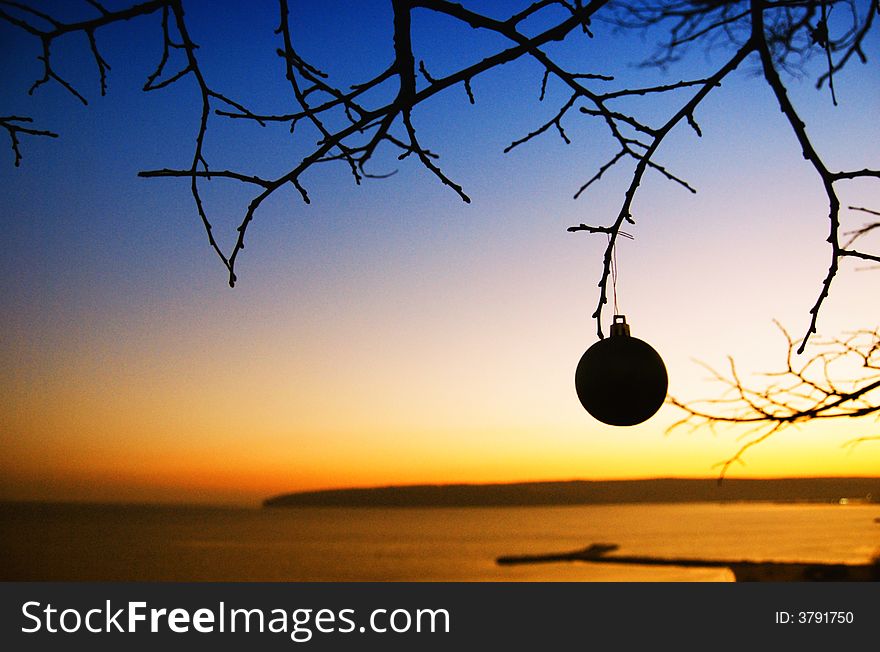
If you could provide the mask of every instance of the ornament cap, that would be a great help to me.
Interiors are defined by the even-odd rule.
[[[630,326],[626,323],[626,319],[624,315],[613,315],[613,321],[610,330],[610,337],[621,336],[630,336]]]

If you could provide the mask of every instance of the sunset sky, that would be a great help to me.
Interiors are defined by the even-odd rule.
[[[254,503],[267,495],[300,489],[390,484],[655,477],[707,477],[737,449],[740,431],[663,433],[681,414],[669,405],[644,424],[629,429],[604,426],[583,411],[574,392],[573,371],[582,352],[596,340],[593,320],[604,240],[565,229],[574,223],[609,223],[617,214],[631,165],[613,172],[575,202],[571,196],[616,149],[600,125],[574,112],[564,122],[572,145],[550,133],[506,155],[501,150],[551,117],[566,96],[551,79],[548,98],[538,103],[542,69],[524,60],[473,80],[474,107],[461,87],[450,88],[413,114],[420,137],[474,201],[468,206],[414,161],[379,155],[374,171],[400,170],[392,177],[356,186],[342,163],[320,166],[303,177],[313,202],[304,206],[295,190],[280,192],[259,210],[238,263],[236,288],[228,288],[224,267],[209,248],[185,180],[137,178],[140,169],[188,166],[199,112],[194,84],[186,80],[154,94],[140,91],[161,53],[159,18],[154,15],[96,33],[110,66],[108,95],[102,98],[86,41],[58,43],[58,66],[91,102],[86,108],[56,84],[26,93],[40,73],[38,42],[0,25],[2,115],[31,115],[39,127],[60,132],[60,139],[22,138],[23,165],[15,169],[11,149],[0,149],[0,218],[4,235],[0,300],[0,498],[23,499]],[[654,174],[643,183],[634,208],[637,224],[618,250],[620,303],[635,335],[653,344],[667,363],[671,395],[686,400],[716,397],[720,391],[697,361],[722,369],[731,354],[747,380],[784,362],[784,344],[774,318],[800,338],[829,263],[827,204],[821,187],[751,59],[696,112],[703,138],[683,125],[663,144],[659,160],[698,189],[696,196]],[[276,3],[194,3],[186,15],[210,84],[258,111],[289,111],[293,107],[276,49]],[[835,78],[840,107],[807,76],[789,89],[818,148],[831,169],[877,167],[880,42],[868,42],[869,66],[853,63]],[[381,71],[390,60],[390,2],[295,2],[293,29],[301,52],[346,87]],[[878,433],[875,419],[789,429],[751,452],[731,476],[876,475],[880,470],[880,443],[843,448],[851,438]],[[597,23],[593,42],[580,37],[548,48],[587,71],[615,74],[611,89],[630,83],[667,83],[713,71],[730,53],[698,51],[668,72],[635,68],[656,42]],[[217,168],[238,164],[252,173],[276,176],[293,166],[309,133],[213,122],[208,133],[207,157]],[[878,272],[845,261],[819,320],[820,336],[878,326]],[[422,14],[413,27],[416,56],[440,74],[503,47],[503,42]],[[250,194],[235,184],[216,180],[206,187],[206,201],[222,246],[229,247]],[[880,208],[879,184],[856,182],[841,188],[843,204]],[[508,2],[464,3],[503,15]],[[659,122],[673,104],[652,109],[642,99],[638,105]],[[844,231],[861,225],[865,216],[844,211]]]

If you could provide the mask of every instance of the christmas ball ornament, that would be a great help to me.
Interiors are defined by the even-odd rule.
[[[575,383],[578,396],[584,408],[596,419],[606,424],[618,426],[631,426],[644,422],[657,412],[665,400],[668,384],[666,368],[659,354],[647,343],[630,335],[630,330],[624,315],[614,315],[610,336],[595,343],[583,354],[576,369]]]

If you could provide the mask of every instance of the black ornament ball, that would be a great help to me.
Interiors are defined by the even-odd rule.
[[[606,424],[618,426],[630,426],[644,422],[656,413],[665,401],[668,384],[666,368],[659,354],[647,343],[629,335],[629,327],[622,315],[615,315],[610,337],[598,341],[583,354],[576,369],[575,383],[578,396],[584,408],[596,419]]]

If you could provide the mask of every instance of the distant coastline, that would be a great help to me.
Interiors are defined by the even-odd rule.
[[[836,478],[726,479],[720,485],[716,478],[698,479],[664,478],[632,480],[584,480],[490,484],[411,485],[337,489],[290,493],[267,498],[262,505],[269,508],[298,507],[467,507],[548,506],[649,503],[736,502],[880,503],[880,477]]]

